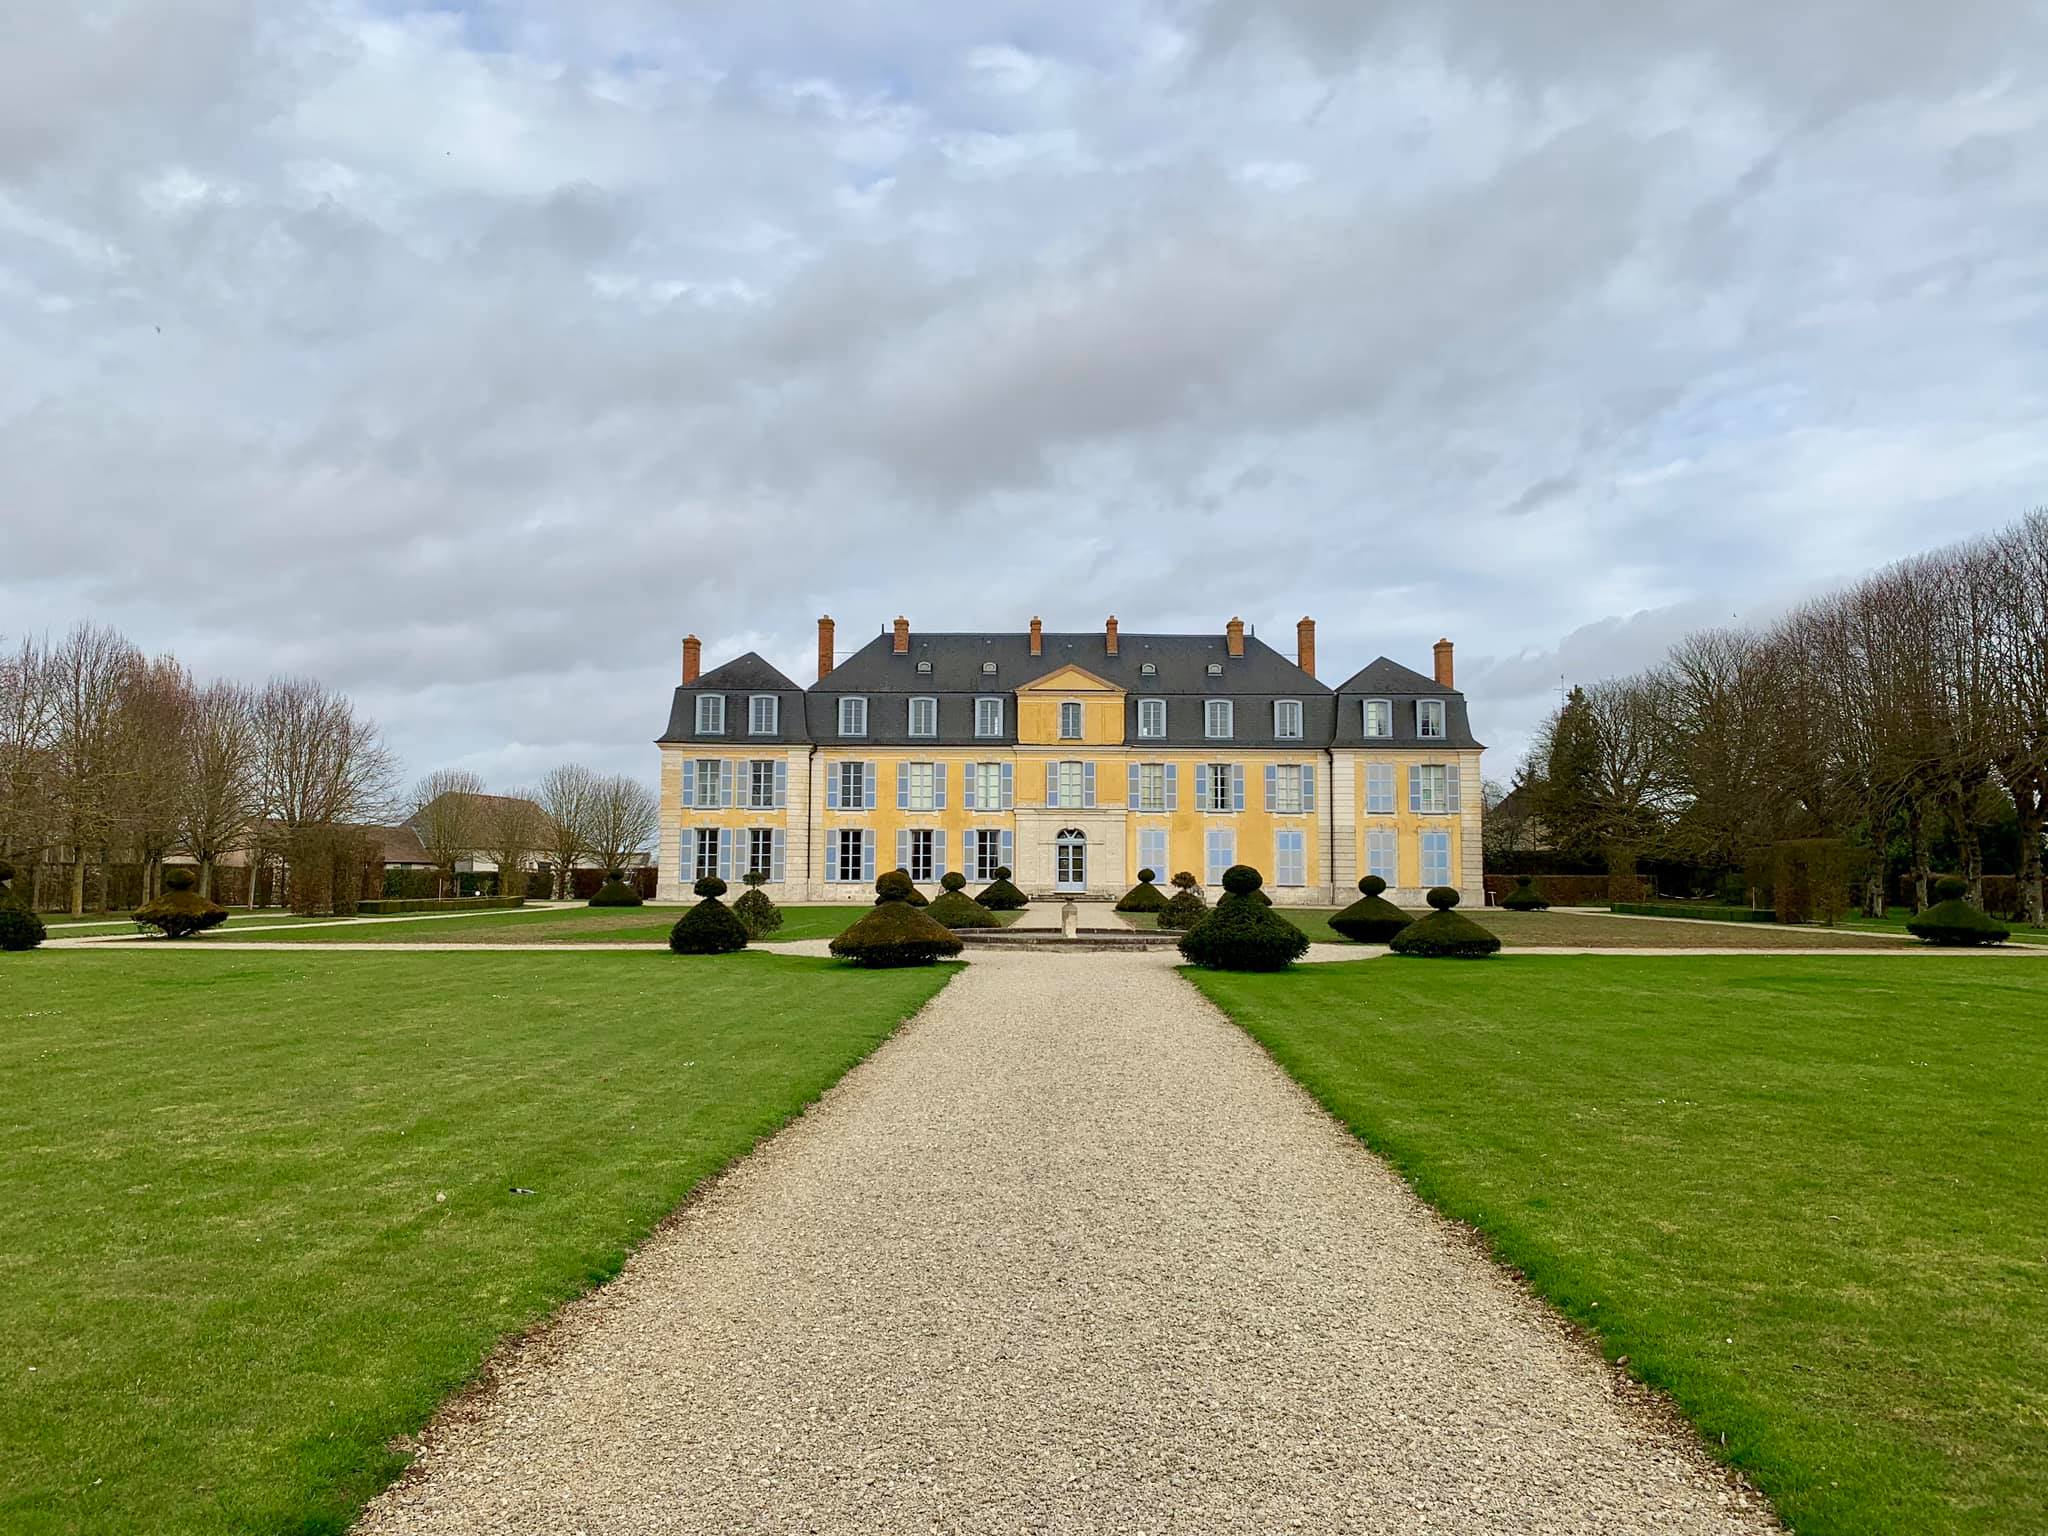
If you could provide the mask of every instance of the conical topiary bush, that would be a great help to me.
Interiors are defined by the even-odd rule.
[[[608,872],[605,880],[587,903],[593,907],[639,907],[645,903],[636,886],[627,883],[623,869],[613,869]]]
[[[1516,889],[1503,898],[1500,904],[1504,910],[1527,912],[1548,910],[1550,904],[1535,887],[1531,875],[1518,876]]]
[[[1153,883],[1156,878],[1156,872],[1148,867],[1140,870],[1138,874],[1139,883],[1124,895],[1116,904],[1114,910],[1121,912],[1158,912],[1166,906],[1169,898]]]
[[[1004,911],[1023,910],[1027,905],[1027,897],[1012,883],[1012,871],[1007,865],[996,868],[994,881],[976,899],[980,905],[991,911]]]
[[[163,872],[163,893],[133,912],[132,919],[140,926],[156,928],[165,938],[175,940],[208,930],[228,920],[229,914],[225,908],[196,893],[196,877],[190,869],[172,868]]]
[[[1190,963],[1208,968],[1238,971],[1281,971],[1307,951],[1310,942],[1305,934],[1258,899],[1263,876],[1252,866],[1236,865],[1226,870],[1222,878],[1225,893],[1214,909],[1184,934],[1178,948]]]
[[[751,939],[759,939],[778,930],[785,921],[779,908],[762,888],[770,876],[755,869],[742,877],[748,888],[735,902],[732,909]]]
[[[1961,879],[1953,876],[1940,878],[1935,887],[1936,903],[1907,921],[1907,931],[1924,942],[1938,947],[1959,947],[2001,944],[2009,940],[2010,932],[2005,926],[1970,904],[1966,899],[1968,884]]]
[[[1171,881],[1176,890],[1159,911],[1156,925],[1162,930],[1189,930],[1208,913],[1208,905],[1200,892],[1200,882],[1192,872],[1183,871],[1176,874]]]
[[[1327,924],[1336,932],[1357,942],[1385,944],[1412,923],[1410,914],[1384,898],[1385,880],[1375,875],[1368,875],[1358,881],[1361,898],[1331,917]]]
[[[732,909],[719,899],[728,889],[726,882],[713,875],[695,881],[693,891],[702,899],[677,920],[667,941],[672,951],[679,954],[700,955],[724,954],[744,949],[749,941],[747,931]]]
[[[1460,894],[1454,887],[1435,887],[1427,893],[1427,900],[1434,910],[1427,916],[1410,923],[1391,939],[1390,948],[1394,953],[1409,957],[1432,958],[1484,958],[1495,954],[1502,947],[1496,936],[1453,910],[1459,904]]]
[[[965,876],[958,872],[949,872],[942,877],[942,893],[925,908],[926,915],[951,930],[995,928],[1002,925],[996,916],[965,893]]]
[[[907,874],[891,870],[876,880],[878,902],[868,913],[831,941],[830,952],[864,968],[895,968],[923,965],[961,953],[962,941],[925,911],[908,904],[907,895],[914,889]]]
[[[40,945],[47,935],[46,926],[29,905],[27,898],[13,888],[16,871],[11,862],[0,860],[0,952],[24,952]]]

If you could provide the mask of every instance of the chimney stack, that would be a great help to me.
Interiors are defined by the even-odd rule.
[[[832,670],[834,665],[834,621],[828,616],[821,616],[818,622],[818,678],[821,682]]]
[[[1243,657],[1245,628],[1242,620],[1234,616],[1226,625],[1227,655],[1234,659]]]
[[[696,683],[700,675],[701,657],[701,641],[692,633],[684,637],[682,644],[682,681],[685,686]]]
[[[1309,617],[1303,617],[1297,624],[1297,651],[1299,668],[1311,677],[1315,677],[1316,667],[1315,636],[1316,629],[1315,621]]]
[[[1033,657],[1041,657],[1043,649],[1042,624],[1040,617],[1035,616],[1030,620],[1029,639],[1029,654]]]
[[[1447,638],[1441,638],[1434,646],[1434,671],[1435,681],[1440,685],[1447,688],[1454,688],[1453,643]]]
[[[1116,656],[1119,652],[1118,622],[1115,616],[1111,614],[1106,621],[1105,632],[1106,654],[1110,656]]]
[[[899,615],[893,622],[893,654],[902,655],[909,654],[909,625],[906,617]]]

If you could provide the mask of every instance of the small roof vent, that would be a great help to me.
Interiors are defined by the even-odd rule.
[[[1142,663],[1140,669],[1141,675],[1148,676],[1156,675],[1157,669],[1155,663],[1147,661]]]
[[[1219,662],[1210,662],[1207,667],[1207,673],[1211,676],[1221,676],[1224,670],[1223,665]]]
[[[916,670],[919,674],[928,674],[932,672],[932,662],[928,659],[922,659],[917,662]]]
[[[981,666],[981,670],[984,675],[994,675],[997,670],[997,664],[993,661],[984,661]]]

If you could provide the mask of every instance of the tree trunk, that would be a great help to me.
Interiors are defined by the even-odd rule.
[[[1915,914],[1926,910],[1929,904],[1930,862],[1929,839],[1922,803],[1916,798],[1908,802],[1907,817],[1912,862],[1913,906]]]
[[[85,854],[82,849],[75,850],[72,873],[70,900],[70,914],[76,918],[84,915],[85,872],[86,864]]]
[[[1958,851],[1958,874],[1967,884],[1966,900],[1971,906],[1981,910],[1983,906],[1982,885],[1982,856],[1979,830],[1970,809],[1974,786],[1968,789],[1958,786],[1946,797]]]
[[[198,881],[198,891],[201,897],[207,899],[212,899],[214,872],[214,862],[210,856],[202,855],[199,862]]]
[[[2044,923],[2042,840],[2044,820],[2044,784],[2048,776],[2036,775],[2012,785],[2020,847],[2018,874],[2019,902],[2026,924],[2040,928]]]

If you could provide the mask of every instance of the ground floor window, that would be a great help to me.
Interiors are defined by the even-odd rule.
[[[693,880],[715,877],[719,875],[719,831],[712,828],[700,828],[695,831],[696,842]]]
[[[1424,832],[1420,836],[1421,883],[1427,887],[1445,886],[1450,884],[1450,838],[1447,832]]]
[[[1138,861],[1141,868],[1148,867],[1154,870],[1160,884],[1169,881],[1172,873],[1168,868],[1168,831],[1163,828],[1143,828],[1138,833]]]
[[[858,829],[840,829],[829,834],[828,849],[828,877],[844,883],[861,883],[873,877],[867,873],[869,835]]]
[[[746,873],[758,873],[774,879],[774,830],[767,828],[754,828],[748,830],[747,859]]]
[[[1276,833],[1275,864],[1275,885],[1302,887],[1307,884],[1305,857],[1305,834],[1298,830],[1284,830]]]
[[[1392,886],[1397,884],[1397,849],[1396,836],[1392,829],[1381,828],[1368,831],[1366,838],[1367,874],[1378,877]]]
[[[1208,832],[1206,838],[1206,883],[1212,887],[1220,885],[1224,871],[1236,863],[1235,836],[1233,830],[1215,829]]]
[[[1004,864],[1003,851],[1004,833],[998,829],[981,829],[969,834],[972,840],[972,875],[979,881],[986,882],[996,879],[996,870]]]
[[[942,871],[934,871],[934,849],[935,837],[933,829],[919,828],[907,831],[908,848],[905,866],[914,882],[921,884],[932,883]]]

